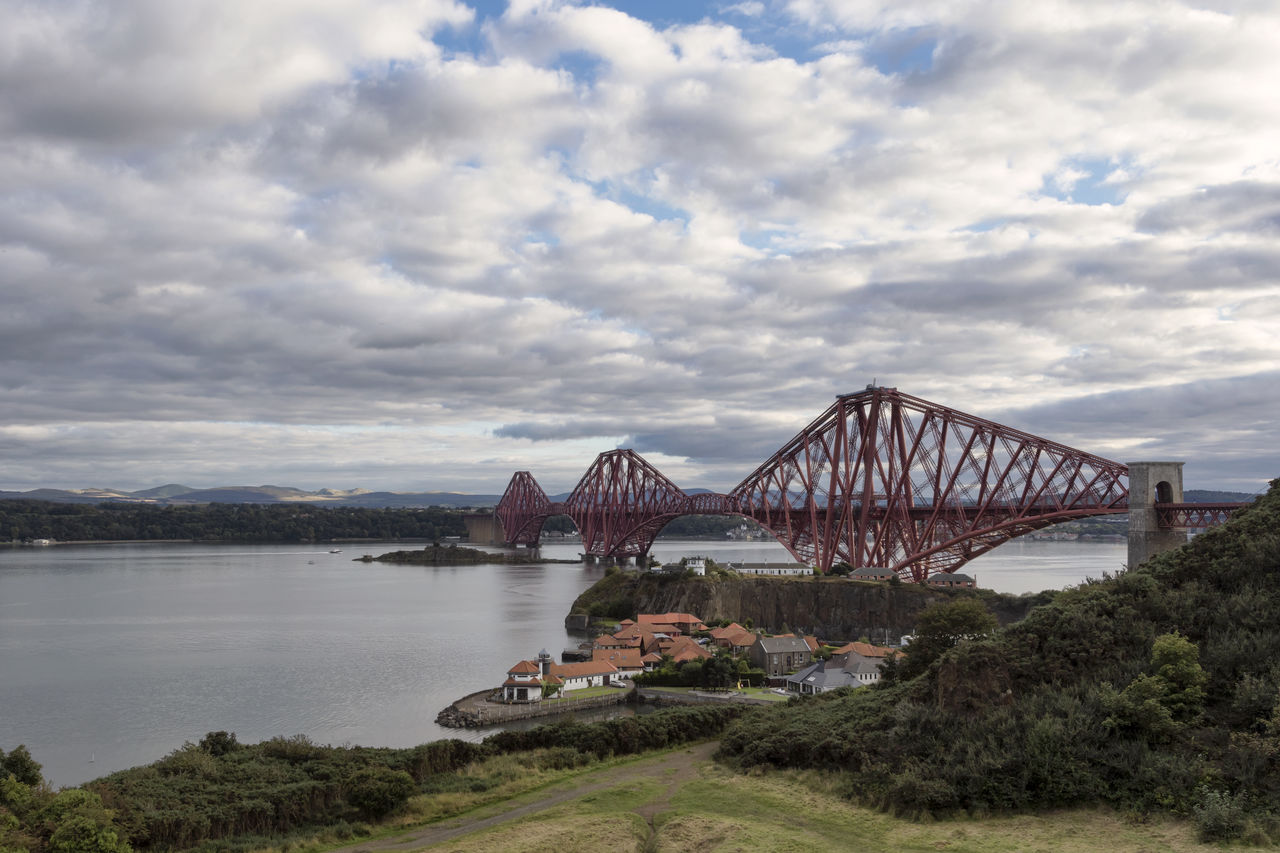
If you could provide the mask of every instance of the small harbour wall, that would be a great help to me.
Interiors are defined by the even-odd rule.
[[[634,696],[636,688],[632,684],[625,689],[615,689],[609,694],[577,698],[569,697],[543,700],[530,703],[506,703],[488,700],[500,691],[490,689],[471,694],[458,700],[439,712],[436,719],[438,725],[453,728],[476,728],[518,720],[563,714],[624,704]]]

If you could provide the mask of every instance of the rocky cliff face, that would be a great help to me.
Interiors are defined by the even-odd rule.
[[[708,622],[726,619],[742,622],[750,618],[753,627],[779,633],[782,629],[816,635],[824,639],[856,639],[864,636],[876,642],[896,643],[902,635],[912,633],[917,613],[932,602],[964,595],[978,595],[1003,625],[1022,619],[1032,607],[1047,602],[1049,595],[1011,596],[984,590],[938,590],[907,584],[900,585],[832,579],[794,578],[710,578],[677,579],[619,574],[603,579],[575,601],[572,613],[619,617],[672,611],[693,613]]]

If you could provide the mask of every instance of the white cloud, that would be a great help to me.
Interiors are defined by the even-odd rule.
[[[1279,105],[1262,82],[1280,77],[1280,15],[1264,6],[1216,11],[1166,4],[791,3],[712,8],[697,23],[651,23],[603,6],[529,0],[481,21],[461,2],[12,4],[0,52],[0,280],[0,385],[5,391],[5,457],[42,460],[12,471],[13,483],[76,486],[187,480],[210,486],[222,477],[309,485],[500,490],[511,470],[546,464],[549,477],[572,485],[594,453],[628,440],[701,485],[730,486],[832,400],[874,379],[979,414],[1073,411],[1063,436],[1049,418],[1030,425],[1085,447],[1223,460],[1205,485],[1248,480],[1243,459],[1256,454],[1258,482],[1277,473],[1275,427],[1251,416],[1219,453],[1209,420],[1178,415],[1158,429],[1124,409],[1186,387],[1240,390],[1280,370]],[[479,49],[439,48],[465,28]],[[1214,392],[1229,421],[1231,395]],[[401,473],[377,460],[404,457]]]

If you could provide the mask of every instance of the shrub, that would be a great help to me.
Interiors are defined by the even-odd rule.
[[[239,744],[234,733],[229,733],[225,731],[208,732],[199,743],[200,749],[215,757],[220,757],[240,748]]]
[[[1199,801],[1193,806],[1192,813],[1201,841],[1221,841],[1234,839],[1242,836],[1247,826],[1246,812],[1239,798],[1225,792],[1201,789]]]
[[[537,766],[543,769],[552,770],[559,770],[570,769],[582,766],[590,762],[590,757],[572,747],[554,747],[543,752],[537,759]]]
[[[354,773],[348,781],[347,801],[361,812],[366,818],[379,819],[402,806],[415,791],[414,781],[408,773],[381,767],[368,767]]]

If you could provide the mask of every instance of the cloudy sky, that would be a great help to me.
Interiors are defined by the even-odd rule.
[[[550,493],[570,489],[598,451],[633,446],[685,487],[730,488],[834,400],[873,381],[1117,459],[1185,458],[1187,485],[1256,491],[1280,470],[1280,9],[1272,0],[1154,2],[750,0],[734,3],[652,0],[592,4],[541,0],[0,0],[0,489],[250,485],[499,492],[515,469],[530,469]]]

